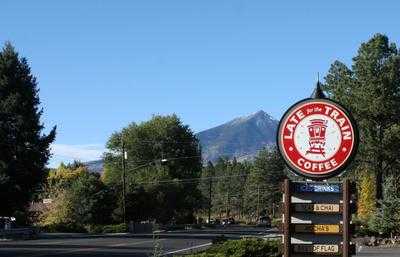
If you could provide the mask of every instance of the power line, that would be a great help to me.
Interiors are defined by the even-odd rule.
[[[148,164],[149,165],[154,163],[161,162],[164,160],[168,162],[169,161],[175,160],[188,159],[201,158],[201,155],[195,155],[193,156],[188,156],[178,157],[166,158],[149,160],[143,160],[140,162],[130,161],[126,161],[127,164],[136,165],[142,165],[147,166],[144,164]],[[111,162],[115,164],[119,164],[119,161],[117,160],[111,160]],[[117,158],[116,156],[115,158]]]
[[[168,140],[134,140],[131,142],[141,144],[141,143],[145,144],[166,143],[170,143],[187,144],[197,144],[200,142],[196,142],[189,140],[185,141],[171,140],[172,141]]]
[[[140,185],[145,184],[162,184],[166,183],[166,184],[170,183],[174,183],[191,184],[196,183],[203,180],[220,180],[226,178],[241,177],[245,177],[250,175],[250,173],[246,174],[231,175],[217,176],[213,176],[197,178],[185,179],[177,179],[161,180],[157,181],[145,182],[135,183]]]

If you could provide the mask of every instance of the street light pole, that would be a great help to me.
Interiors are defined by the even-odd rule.
[[[212,178],[210,178],[209,181],[209,199],[208,214],[208,223],[211,224],[211,215],[212,199]]]
[[[259,222],[260,216],[260,187],[258,184],[257,189],[257,222]]]

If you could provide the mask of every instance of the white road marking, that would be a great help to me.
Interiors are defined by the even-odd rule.
[[[122,246],[135,245],[145,243],[154,242],[154,240],[148,240],[146,241],[142,241],[130,243],[122,243],[118,244],[108,245],[110,247],[118,247]],[[162,241],[167,239],[159,239],[156,241]]]
[[[207,243],[205,244],[199,245],[186,248],[178,250],[168,252],[163,254],[162,256],[166,256],[171,254],[180,253],[178,252],[183,252],[194,249],[201,248],[203,247],[212,245],[212,243]]]
[[[32,244],[33,245],[50,245],[59,244],[63,244],[66,242],[64,241],[56,241],[54,242],[43,242]]]

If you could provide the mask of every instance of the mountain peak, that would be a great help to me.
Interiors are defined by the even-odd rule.
[[[263,115],[267,115],[266,114],[268,115],[265,111],[261,110],[258,111],[253,114],[257,116]]]
[[[233,125],[237,125],[241,123],[245,123],[250,121],[251,120],[273,120],[273,118],[263,110],[260,110],[256,112],[248,115],[239,117],[234,119],[229,122],[225,123],[228,124]]]
[[[262,110],[260,110],[248,116],[251,116],[253,118],[263,118],[271,120],[273,119],[272,116],[269,115],[269,114]]]
[[[271,145],[275,143],[275,135],[278,124],[278,121],[272,118],[269,114],[262,110],[261,110],[246,116],[239,117],[219,126],[203,131],[197,134],[202,146],[203,154],[203,159],[206,161],[213,161],[222,155],[230,158],[234,157],[253,156],[264,147]]]

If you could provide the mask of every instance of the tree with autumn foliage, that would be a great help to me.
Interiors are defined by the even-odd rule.
[[[373,217],[376,211],[375,190],[375,179],[373,173],[366,170],[361,169],[358,171],[359,177],[358,202],[357,215],[358,219],[365,223],[372,217]]]
[[[82,163],[76,162],[75,163],[66,165],[62,164],[56,169],[51,170],[48,175],[46,184],[44,188],[42,197],[48,198],[52,199],[51,207],[44,211],[40,218],[40,225],[50,231],[77,232],[81,232],[85,231],[85,226],[112,223],[111,213],[115,207],[115,195],[113,191],[105,186],[101,180],[99,175],[94,173],[90,173]]]

